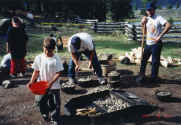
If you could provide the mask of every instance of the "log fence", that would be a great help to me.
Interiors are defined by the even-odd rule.
[[[84,19],[78,18],[74,18],[72,22],[74,23],[85,24],[93,24],[98,22],[98,19]]]
[[[127,25],[127,22],[119,22],[111,23],[101,22],[98,22],[94,23],[94,24],[91,29],[92,29],[97,33],[113,33],[115,31],[120,31],[124,32],[125,26],[126,23]]]
[[[142,39],[142,32],[141,28],[142,29],[141,25],[126,24],[125,29],[125,34],[128,40],[132,40],[141,41]],[[173,25],[167,34],[165,34],[163,38],[165,42],[166,41],[168,40],[168,41],[172,40],[170,41],[175,41],[177,42],[181,40],[181,34],[180,36],[181,32],[181,26],[179,25]]]

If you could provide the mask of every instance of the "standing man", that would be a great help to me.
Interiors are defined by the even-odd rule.
[[[152,65],[151,80],[149,81],[153,82],[157,80],[158,76],[160,62],[160,58],[162,46],[162,42],[161,38],[167,33],[171,26],[170,23],[161,16],[155,14],[155,10],[156,8],[153,3],[148,3],[146,6],[146,15],[148,16],[144,16],[141,21],[141,24],[144,29],[142,30],[145,31],[146,37],[146,44],[142,57],[141,65],[140,70],[140,74],[138,78],[136,80],[137,83],[143,82],[145,77],[145,71],[147,63],[147,61],[152,54]],[[161,30],[162,26],[164,26],[163,30]]]
[[[98,82],[101,84],[103,84],[105,83],[105,79],[102,76],[102,70],[96,54],[95,47],[93,43],[93,41],[92,36],[91,36],[87,33],[82,33],[84,32],[75,34],[69,39],[68,44],[68,50],[71,54],[72,59],[71,57],[69,64],[68,71],[69,82],[72,83],[76,83],[75,77],[75,73],[77,70],[78,72],[80,68],[79,63],[79,59],[81,55],[81,53],[85,54],[85,55],[89,60],[88,67],[91,68],[93,67],[96,74],[98,78]]]

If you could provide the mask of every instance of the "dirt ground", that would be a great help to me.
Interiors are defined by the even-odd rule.
[[[124,125],[181,125],[181,104],[180,106],[181,100],[181,67],[172,67],[166,68],[160,67],[160,75],[161,80],[156,83],[152,84],[147,81],[142,85],[136,84],[135,79],[137,74],[139,70],[139,66],[135,65],[124,65],[117,63],[117,70],[120,74],[120,83],[113,87],[116,89],[131,92],[144,99],[151,104],[155,104],[163,110],[157,110],[152,113],[142,117],[135,117],[137,116],[131,118],[127,117],[123,117],[117,116],[100,119],[96,119],[73,117],[64,115],[64,107],[63,109],[65,103],[72,98],[80,96],[85,94],[92,89],[98,87],[103,86],[107,85],[98,85],[98,84],[88,87],[76,86],[76,93],[68,93],[61,91],[61,113],[64,125]],[[39,112],[35,106],[33,106],[34,102],[34,96],[26,87],[26,85],[29,80],[31,76],[32,71],[29,69],[25,78],[19,78],[12,80],[13,84],[13,87],[8,89],[3,88],[3,86],[0,86],[0,125],[49,125],[43,121],[41,117]],[[153,91],[157,89],[171,91],[172,93],[172,97],[169,101],[165,102],[159,101],[155,96]],[[84,75],[86,74],[93,75],[87,71],[77,74],[79,75]],[[148,65],[147,70],[148,77],[150,73],[150,65]],[[66,81],[67,77],[62,77],[63,82]]]

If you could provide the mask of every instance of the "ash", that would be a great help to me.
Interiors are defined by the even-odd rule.
[[[120,110],[122,110],[131,106],[129,103],[124,100],[120,98],[117,98],[115,95],[111,94],[107,97],[103,98],[101,98],[99,99],[94,101],[93,103],[103,109],[104,109],[109,113]]]

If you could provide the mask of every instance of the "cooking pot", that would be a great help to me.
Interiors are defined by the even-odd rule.
[[[164,101],[169,100],[172,94],[171,92],[167,91],[158,91],[156,92],[155,93],[156,96],[160,101]]]

